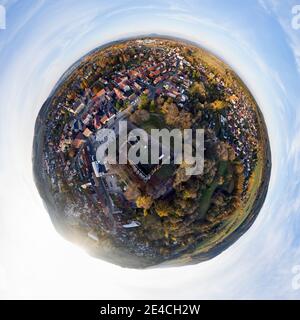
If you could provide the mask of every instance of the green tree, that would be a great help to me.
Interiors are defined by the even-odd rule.
[[[142,94],[140,97],[140,102],[138,108],[141,109],[147,109],[149,105],[149,100],[147,94]]]
[[[152,112],[155,112],[156,110],[156,106],[154,100],[151,100],[149,109],[151,113]]]
[[[122,106],[119,101],[117,101],[115,106],[117,110],[120,110]]]

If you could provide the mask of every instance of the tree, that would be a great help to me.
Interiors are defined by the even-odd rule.
[[[160,95],[157,99],[157,105],[160,107],[162,107],[165,101],[165,99],[161,96]]]
[[[198,79],[200,76],[200,72],[195,70],[192,72],[192,75],[194,79]]]
[[[221,161],[234,161],[236,157],[234,148],[227,142],[220,141],[222,142],[219,142],[216,148],[216,152],[218,157]]]
[[[234,161],[236,157],[235,151],[233,147],[227,143],[228,156],[228,160],[230,161]]]
[[[228,153],[227,144],[225,142],[221,141],[222,142],[219,142],[216,148],[216,153],[218,158],[222,161],[228,161]]]
[[[142,232],[141,236],[146,238],[150,240],[150,241],[154,241],[162,239],[164,239],[165,235],[165,233],[163,225],[161,220],[160,217],[154,214],[149,214],[145,217],[144,215],[140,220],[143,226],[143,229],[138,229]]]
[[[171,104],[168,109],[168,110],[165,114],[165,120],[168,125],[172,126],[177,127],[177,126],[179,119],[179,113],[178,109],[175,104]]]
[[[167,114],[169,111],[169,109],[174,107],[175,106],[177,108],[175,104],[174,103],[169,101],[170,100],[166,100],[166,102],[165,100],[161,107],[161,110],[163,114]]]
[[[243,173],[244,171],[244,167],[242,163],[240,162],[238,162],[235,167],[235,172],[239,175]]]
[[[218,207],[218,210],[215,211],[219,212],[222,207],[226,206],[226,202],[223,194],[219,193],[215,195],[212,199],[212,203],[217,207]]]
[[[183,182],[184,182],[188,181],[191,177],[191,176],[186,174],[186,170],[187,164],[183,162],[176,171],[175,178],[173,183],[173,187],[176,188],[176,186]]]
[[[192,115],[188,112],[183,110],[179,112],[178,108],[175,103],[167,101],[163,104],[163,105],[161,109],[165,116],[165,120],[167,124],[174,127],[178,127],[182,129],[187,129],[191,127],[192,123]]]
[[[151,113],[152,112],[155,112],[156,110],[156,106],[154,100],[151,100],[149,109]]]
[[[121,105],[119,101],[117,101],[115,106],[117,110],[120,110],[122,106]]]
[[[236,187],[236,192],[238,195],[242,193],[244,189],[244,183],[245,179],[243,175],[238,175],[240,176],[237,176],[236,180],[236,184],[235,189]]]
[[[130,121],[138,125],[144,122],[145,121],[149,120],[150,116],[148,111],[143,109],[137,109],[130,117]]]
[[[156,202],[155,206],[155,210],[157,214],[161,217],[165,217],[169,215],[172,211],[172,207],[165,201],[161,200],[157,202]]]
[[[182,195],[184,200],[185,198],[185,200],[188,199],[194,199],[196,198],[198,194],[197,189],[190,187],[191,188],[187,188],[183,191]]]
[[[186,111],[182,110],[179,115],[179,116],[177,120],[177,125],[182,129],[187,129],[191,128],[192,124],[192,117],[191,113],[190,113]]]
[[[136,203],[137,207],[147,209],[145,210],[150,209],[151,205],[152,207],[153,201],[153,200],[151,196],[144,195],[146,196],[140,196],[136,199]]]
[[[224,108],[228,105],[227,104],[225,101],[219,100],[215,100],[212,104],[211,102],[211,107],[215,110],[219,110]]]
[[[195,99],[204,98],[206,97],[206,91],[205,87],[202,82],[195,82],[191,87],[189,91],[191,96]]]
[[[162,113],[165,115],[165,120],[167,124],[175,126],[178,120],[179,115],[179,111],[175,103],[171,103],[168,101],[166,101],[163,105],[161,109]]]
[[[199,102],[198,101],[195,105],[195,109],[201,111],[205,109],[204,104],[203,104]]]
[[[218,185],[223,185],[225,181],[224,177],[223,176],[219,176],[218,175],[217,180]]]
[[[255,181],[255,179],[253,173],[252,173],[250,177],[249,178],[248,185],[247,189],[249,193],[252,189]]]
[[[139,109],[147,109],[149,104],[149,100],[147,94],[142,94],[140,97],[140,102],[138,108]]]

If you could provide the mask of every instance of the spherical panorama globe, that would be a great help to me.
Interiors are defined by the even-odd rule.
[[[213,258],[231,245],[252,225],[262,206],[268,189],[271,165],[270,149],[267,131],[263,116],[253,97],[243,82],[229,66],[211,53],[188,41],[163,36],[148,36],[128,39],[107,44],[94,50],[83,57],[65,72],[42,107],[36,120],[33,150],[33,161],[35,182],[53,223],[59,233],[69,240],[85,248],[91,255],[124,267],[139,268],[193,264]]]

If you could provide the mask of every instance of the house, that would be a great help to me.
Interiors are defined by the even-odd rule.
[[[83,135],[86,137],[89,137],[92,133],[92,131],[88,128],[87,128],[83,131]]]
[[[138,77],[139,76],[139,72],[135,70],[130,70],[129,73],[130,76],[134,78]]]
[[[98,115],[97,114],[94,118],[93,124],[95,128],[96,130],[97,128],[97,130],[101,128],[102,125],[100,116]]]
[[[125,98],[123,94],[119,89],[115,88],[113,89],[118,99],[122,100],[126,99]]]
[[[139,91],[140,90],[143,88],[136,82],[135,81],[133,85],[135,89]]]
[[[109,120],[110,120],[116,116],[116,114],[112,112],[111,113],[111,109],[108,113],[108,116]]]
[[[160,70],[158,70],[151,72],[149,75],[149,77],[153,78],[159,75],[160,74]]]
[[[103,89],[99,91],[95,96],[95,97],[99,98],[105,95],[105,89]]]
[[[126,76],[122,78],[121,77],[121,82],[126,82],[128,79],[128,77]]]
[[[161,94],[163,90],[161,88],[157,88],[155,92],[156,95],[160,95]]]
[[[153,83],[155,84],[155,85],[161,81],[162,81],[162,77],[160,76],[156,78]]]
[[[127,84],[122,82],[122,83],[119,84],[120,89],[126,92],[131,90],[130,89],[129,85],[127,85]]]
[[[85,105],[84,103],[80,103],[76,109],[75,110],[75,114],[78,114],[79,113],[84,109]]]
[[[238,102],[239,98],[235,95],[234,94],[232,95],[227,99],[233,104],[237,104],[235,103]]]
[[[73,140],[72,145],[77,149],[78,149],[85,143],[85,139],[82,133],[78,133],[75,139]]]
[[[79,102],[81,101],[76,101],[73,107],[74,111],[75,109],[75,114],[78,114],[79,113],[84,109],[85,105],[86,104]]]
[[[104,124],[109,121],[109,117],[105,114],[100,120],[102,124]]]
[[[93,117],[89,114],[87,114],[82,117],[82,122],[86,125],[88,125],[90,122],[92,118]]]
[[[168,92],[167,95],[168,96],[175,99],[176,97],[176,95],[170,92]]]

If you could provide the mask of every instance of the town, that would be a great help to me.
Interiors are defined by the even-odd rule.
[[[219,72],[205,61],[206,54],[200,54],[193,46],[167,39],[153,38],[127,40],[95,50],[85,57],[65,75],[63,81],[46,105],[45,136],[43,143],[43,169],[51,186],[51,190],[64,212],[64,220],[86,237],[91,246],[101,246],[103,239],[117,238],[120,246],[127,246],[139,256],[157,257],[158,253],[168,256],[175,248],[178,253],[189,247],[192,241],[204,242],[211,228],[216,233],[239,205],[249,198],[247,194],[252,186],[260,148],[260,125],[255,107],[248,95],[241,88],[229,71]],[[159,163],[112,163],[108,161],[107,146],[125,142],[127,150],[139,144],[147,148],[151,129],[202,130],[205,131],[204,173],[191,178],[184,174],[187,164],[177,165],[161,142],[157,140]],[[139,127],[149,134],[143,141],[123,141],[128,132]],[[117,158],[124,157],[123,149],[116,147]],[[128,126],[124,132],[120,126],[125,120]],[[193,223],[193,228],[187,231]]]

